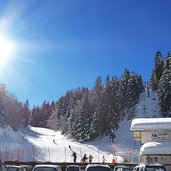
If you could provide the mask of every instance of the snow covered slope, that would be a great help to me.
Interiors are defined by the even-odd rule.
[[[106,156],[107,162],[112,162],[113,157],[114,158],[121,163],[122,159],[119,155],[123,156],[123,158],[127,157],[128,160],[132,161],[135,157],[141,145],[134,141],[132,133],[130,132],[131,120],[129,116],[133,114],[134,118],[153,117],[161,117],[159,114],[159,108],[157,99],[156,94],[150,91],[150,96],[149,98],[146,90],[140,97],[140,102],[132,109],[127,113],[124,120],[119,124],[119,128],[116,132],[115,142],[113,143],[109,142],[109,137],[104,137],[100,140],[97,140],[93,142],[81,144],[72,140],[67,137],[62,135],[59,131],[56,132],[50,129],[31,127],[19,129],[18,131],[14,132],[9,128],[4,129],[0,128],[0,158],[2,161],[7,160],[32,161],[41,161],[64,162],[69,162],[73,161],[72,152],[69,147],[70,146],[77,154],[77,161],[80,162],[82,156],[86,153],[88,157],[90,154],[94,157],[93,160],[95,162],[101,162],[102,156]]]

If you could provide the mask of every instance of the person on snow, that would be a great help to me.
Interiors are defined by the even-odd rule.
[[[102,159],[102,163],[105,163],[107,161],[103,155]]]
[[[72,157],[73,155],[73,162],[76,163],[77,156],[76,152],[73,152]]]
[[[88,159],[85,153],[83,157],[81,160],[82,162],[86,162],[87,158]]]
[[[90,153],[89,158],[89,163],[93,163],[92,162],[93,157]]]

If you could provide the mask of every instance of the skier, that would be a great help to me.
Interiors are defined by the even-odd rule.
[[[93,163],[92,162],[93,157],[90,153],[89,158],[89,163]]]
[[[77,156],[76,152],[72,152],[74,153],[72,154],[74,163],[76,163]]]
[[[71,146],[69,146],[69,148],[72,152],[73,160],[74,163],[76,163],[77,156],[76,152],[74,152],[71,148]]]
[[[82,162],[86,162],[87,158],[88,159],[85,153],[83,157],[81,160]]]

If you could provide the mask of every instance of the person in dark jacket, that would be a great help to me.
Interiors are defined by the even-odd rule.
[[[72,157],[73,155],[73,162],[76,163],[77,156],[76,152],[73,152]]]
[[[85,153],[83,157],[81,160],[82,162],[86,162],[87,158],[88,159]]]

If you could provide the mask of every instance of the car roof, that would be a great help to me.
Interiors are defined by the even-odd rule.
[[[46,164],[38,164],[34,166],[34,168],[41,167],[48,167],[57,168],[61,166],[58,165]]]
[[[148,164],[140,163],[136,166],[165,166],[163,165],[158,163],[154,163]]]
[[[6,165],[6,167],[12,167],[19,168],[23,168],[23,166],[17,165]]]
[[[86,168],[91,167],[95,167],[99,166],[103,167],[110,168],[107,164],[88,164],[86,167]]]

